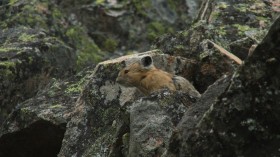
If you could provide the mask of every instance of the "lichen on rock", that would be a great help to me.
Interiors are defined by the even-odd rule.
[[[207,0],[203,1],[183,0],[174,1],[170,0],[117,1],[113,0],[80,1],[72,0],[59,1],[33,0],[5,0],[0,2],[0,103],[1,107],[0,116],[0,156],[162,156],[279,156],[279,134],[279,65],[279,19],[269,28],[277,11],[275,2],[258,0],[242,1],[231,0],[225,1]],[[168,72],[189,79],[203,96],[196,99],[181,91],[170,92],[166,89],[144,96],[135,88],[123,87],[116,83],[116,78],[121,69],[146,55],[150,55],[153,59],[156,67]],[[221,54],[212,42],[229,51],[242,59],[242,65],[234,64],[231,59]],[[148,50],[154,41],[153,50],[142,53],[135,53]],[[250,56],[246,56],[250,48]],[[132,54],[118,58],[125,54]],[[87,68],[82,68],[88,65],[92,65]],[[264,37],[270,28],[268,35]]]

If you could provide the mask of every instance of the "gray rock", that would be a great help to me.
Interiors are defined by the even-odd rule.
[[[280,85],[278,80],[280,79],[279,44],[280,40],[279,36],[280,28],[280,18],[278,18],[272,26],[269,32],[260,44],[256,48],[253,54],[249,59],[245,61],[245,64],[238,69],[231,79],[230,84],[225,90],[204,114],[197,119],[193,119],[188,116],[191,109],[187,111],[182,121],[178,127],[178,134],[174,136],[173,141],[174,147],[170,147],[170,154],[177,156],[279,156],[279,146],[280,142],[279,137],[280,120],[278,115],[280,114],[279,94]],[[209,106],[209,101],[200,102],[200,106]]]

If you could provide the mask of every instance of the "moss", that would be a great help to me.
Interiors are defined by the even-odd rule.
[[[221,36],[225,36],[226,34],[225,26],[221,26],[219,27],[216,29],[215,29],[217,34]]]
[[[167,0],[168,6],[171,8],[169,9],[176,10],[177,8],[177,6],[176,1],[172,0]]]
[[[46,29],[48,28],[46,23],[47,19],[45,16],[40,15],[34,6],[35,5],[24,5],[22,9],[21,7],[21,11],[16,14],[13,15],[13,16],[6,20],[6,22],[8,26],[17,24],[34,27],[46,28]]]
[[[46,17],[38,13],[38,11],[34,9],[34,6],[28,5],[25,8],[24,12],[25,14],[26,22],[31,26],[36,26],[41,28],[45,28],[45,29],[49,28],[47,24],[46,25],[46,21],[48,21]]]
[[[85,83],[86,83],[88,79],[87,76],[90,75],[89,73],[88,75],[84,76],[80,79],[79,80],[79,81],[72,84],[69,84],[66,89],[65,92],[68,94],[80,93],[81,92],[83,88]],[[79,75],[78,73],[77,75]]]
[[[225,9],[230,5],[225,2],[219,2],[217,6],[218,6],[219,9]]]
[[[87,35],[81,27],[76,26],[67,30],[66,35],[76,47],[78,56],[77,65],[80,67],[89,63],[96,63],[101,61],[102,60],[101,51],[98,47]]]
[[[182,51],[186,50],[186,47],[182,45],[178,45],[174,46],[174,49],[178,51]]]
[[[240,3],[242,4],[237,4],[233,6],[236,10],[242,13],[246,13],[248,8],[249,8],[248,4],[246,4]]]
[[[55,18],[62,18],[62,14],[60,10],[58,8],[54,8],[52,11],[52,17]]]
[[[216,18],[217,20],[220,16],[221,15],[219,11],[213,11],[211,14],[211,19],[212,21],[216,21]]]
[[[20,50],[20,48],[14,47],[0,47],[0,53],[3,53],[12,51],[16,51]]]
[[[12,78],[14,75],[12,71],[8,69],[0,69],[0,75],[5,78],[6,78],[8,79],[4,79],[9,81],[12,80]]]
[[[18,39],[21,41],[25,42],[34,41],[34,40],[36,37],[36,35],[29,35],[25,33],[23,33]]]
[[[0,64],[0,76],[4,77],[4,80],[9,80],[7,81],[13,80],[15,76],[13,72],[14,68],[15,70],[15,65],[17,65],[13,62],[9,61],[1,61]]]
[[[239,32],[237,33],[240,35],[244,34],[244,32],[250,30],[251,28],[247,25],[234,24],[233,26],[237,28]]]
[[[96,0],[95,3],[98,5],[106,3],[105,2],[105,0]]]
[[[67,94],[76,93],[80,93],[82,90],[82,86],[79,84],[71,84],[73,85],[69,85],[65,91]]]
[[[55,96],[56,92],[57,91],[61,90],[60,84],[59,81],[58,81],[54,78],[53,77],[51,81],[53,82],[51,87],[50,87],[48,91],[48,95],[51,97]]]
[[[172,32],[173,31],[172,29],[170,30],[166,29],[162,23],[158,22],[151,22],[148,26],[148,30],[147,28],[148,33],[147,35],[148,39],[152,41],[153,40],[157,37],[163,34],[168,32]]]
[[[91,63],[91,64],[93,63],[97,63],[103,60],[103,57],[99,54],[98,53],[100,52],[99,48],[95,45],[96,44],[90,41],[85,41],[86,43],[85,47],[82,49],[78,51],[78,55],[77,64],[79,68],[83,67],[83,66],[88,64]]]
[[[134,5],[136,9],[137,13],[141,14],[145,16],[148,16],[146,10],[150,10],[152,6],[151,2],[152,3],[150,0],[145,0],[141,1],[137,0],[133,0],[132,2]]]
[[[265,1],[256,1],[258,2],[254,2],[253,5],[255,7],[248,7],[249,10],[254,13],[260,15],[266,15],[263,13],[265,13],[267,9],[267,5],[263,2]],[[269,17],[270,16],[266,17],[269,18]],[[271,11],[270,9],[269,11]]]
[[[16,3],[17,2],[19,1],[17,0],[9,0],[9,4],[12,5]]]
[[[28,62],[30,65],[33,61],[33,57],[29,56],[28,58]]]
[[[21,108],[20,111],[24,114],[31,112],[29,111],[31,110],[27,107],[23,107],[25,108]]]
[[[109,38],[108,39],[107,38],[103,44],[103,47],[106,51],[113,52],[115,51],[118,45],[118,41],[114,40],[116,39]]]
[[[1,62],[0,63],[0,67],[13,68],[14,68],[16,64],[14,63],[16,62],[8,61],[3,61]]]

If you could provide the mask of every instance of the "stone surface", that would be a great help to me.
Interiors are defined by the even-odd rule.
[[[68,0],[62,1],[28,0],[5,0],[0,2],[0,95],[1,105],[0,156],[104,156],[116,157],[123,156],[279,156],[279,34],[279,18],[270,29],[270,26],[277,11],[274,1],[263,1],[259,0],[245,1],[228,0],[224,1],[206,0],[202,2],[198,15],[191,27],[187,27],[194,15],[198,1],[189,0],[171,1],[167,0],[127,1],[102,0],[94,1],[82,1]],[[124,88],[115,83],[118,72],[126,65],[148,54],[152,56],[157,67],[164,70],[184,77],[191,81],[202,94],[201,99],[194,99],[181,92],[170,93],[166,89],[145,97],[134,88]],[[209,39],[245,60],[244,65],[239,66],[223,55],[207,41]],[[142,53],[129,55],[95,64],[103,59],[147,49],[157,36],[167,32],[171,33],[158,38],[154,45],[155,50]],[[246,57],[251,44],[259,44],[250,58]],[[175,30],[183,28],[186,30],[175,33]],[[262,40],[269,27],[270,33]],[[86,65],[92,65],[84,70],[80,69]]]
[[[280,85],[278,80],[280,76],[279,69],[280,64],[279,59],[279,45],[280,19],[278,18],[272,26],[269,32],[261,43],[258,45],[253,54],[236,72],[231,80],[230,85],[226,90],[211,107],[195,126],[191,126],[187,123],[183,123],[178,126],[179,132],[175,139],[176,139],[178,146],[169,150],[177,156],[264,156],[279,156],[279,119],[279,89]],[[182,122],[187,122],[189,117],[184,117]]]
[[[25,27],[16,27],[0,31],[0,42],[1,46],[0,51],[0,105],[0,125],[3,121],[17,104],[35,95],[39,89],[44,87],[52,77],[59,78],[67,77],[73,74],[76,64],[76,56],[74,52],[71,48],[67,46],[61,41],[58,38],[52,37],[42,29],[33,29]]]
[[[78,156],[82,155],[89,156],[123,156],[119,154],[135,154],[136,150],[139,150],[136,142],[134,150],[131,145],[125,145],[122,139],[129,134],[131,126],[137,125],[142,122],[141,118],[137,120],[133,119],[133,123],[130,123],[131,118],[135,118],[133,110],[144,110],[141,108],[131,107],[133,102],[142,96],[133,88],[124,88],[115,83],[118,72],[124,65],[141,58],[142,55],[149,55],[153,56],[155,64],[160,68],[167,69],[174,72],[179,72],[193,63],[188,60],[179,57],[175,58],[168,55],[161,54],[161,52],[157,50],[123,57],[103,62],[97,65],[88,83],[82,93],[76,104],[73,116],[67,126],[67,130],[65,136],[59,156]],[[165,123],[174,125],[179,122],[180,118],[185,110],[184,105],[188,106],[192,104],[191,98],[185,100],[178,104],[176,104],[177,99],[170,96],[166,99],[164,95],[161,95],[162,100],[154,98],[152,100],[158,102],[151,103],[157,108],[163,108],[162,116],[170,120]],[[168,124],[165,129],[169,130],[159,137],[167,141],[172,129]],[[152,153],[153,149],[144,151],[143,154],[147,154]],[[132,138],[136,138],[134,132],[128,137]],[[153,112],[156,116],[159,114],[155,109]],[[160,125],[152,126],[150,127],[159,127]],[[139,100],[140,105],[143,100]],[[150,146],[157,148],[160,146]],[[149,110],[149,106],[145,110]],[[142,136],[146,136],[144,132]],[[132,95],[127,95],[128,92]],[[137,127],[135,131],[137,133]]]

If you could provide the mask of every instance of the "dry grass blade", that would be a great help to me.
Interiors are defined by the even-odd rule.
[[[229,52],[222,47],[218,45],[210,40],[207,41],[209,42],[223,54],[225,55],[236,62],[236,63],[240,65],[243,64],[243,61],[239,58],[233,54]]]

